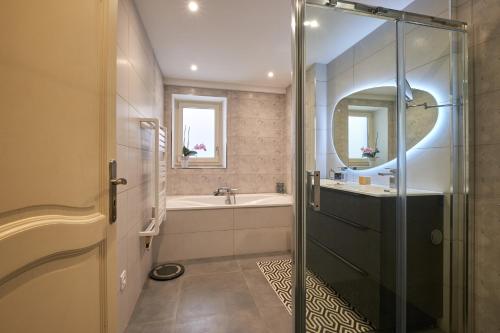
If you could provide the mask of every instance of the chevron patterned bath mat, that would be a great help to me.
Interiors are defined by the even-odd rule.
[[[374,330],[366,319],[357,312],[333,290],[326,285],[323,281],[308,271],[306,278],[306,300],[307,332],[312,333],[356,333],[369,332]],[[292,301],[291,260],[277,260],[261,262],[256,262],[259,268],[290,314],[292,309]]]

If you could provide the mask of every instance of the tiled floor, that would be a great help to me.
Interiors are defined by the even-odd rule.
[[[292,321],[291,317],[256,265],[256,261],[289,258],[289,254],[271,254],[264,256],[244,256],[233,258],[219,258],[184,262],[186,270],[185,274],[176,280],[161,282],[148,280],[138,302],[126,333],[225,333],[292,333]]]

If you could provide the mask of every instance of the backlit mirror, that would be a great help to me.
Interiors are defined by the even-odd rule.
[[[378,87],[357,92],[342,99],[335,107],[333,119],[333,140],[336,152],[339,158],[346,166],[366,169],[383,164],[395,158],[397,150],[396,139],[396,97],[397,91],[395,87]],[[426,91],[410,88],[413,100],[409,101],[406,115],[407,119],[407,150],[413,147],[427,135],[435,125],[438,115],[438,109],[432,106],[437,104],[432,95]]]

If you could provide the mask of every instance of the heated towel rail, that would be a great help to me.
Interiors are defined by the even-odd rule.
[[[167,169],[166,154],[166,140],[167,136],[165,127],[161,126],[158,119],[154,118],[143,118],[139,120],[141,128],[150,129],[154,131],[154,170],[153,174],[154,178],[153,186],[154,192],[154,204],[152,208],[152,216],[148,224],[144,230],[139,232],[139,236],[146,237],[145,244],[147,249],[150,247],[153,237],[159,234],[160,227],[166,217],[166,173]]]

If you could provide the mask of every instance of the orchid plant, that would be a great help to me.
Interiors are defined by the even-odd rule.
[[[376,158],[376,155],[380,152],[377,146],[378,140],[378,134],[377,132],[376,142],[375,140],[375,145],[372,149],[372,147],[361,147],[362,155],[362,157],[371,158]]]
[[[371,158],[376,158],[376,155],[380,152],[378,148],[374,147],[376,148],[366,147],[362,147],[361,149],[363,158],[364,157]]]
[[[193,156],[197,155],[200,150],[206,151],[207,149],[205,145],[203,143],[194,145],[193,150],[189,149],[190,143],[190,126],[185,126],[184,128],[183,139],[184,139],[182,151],[182,155],[186,157]]]

